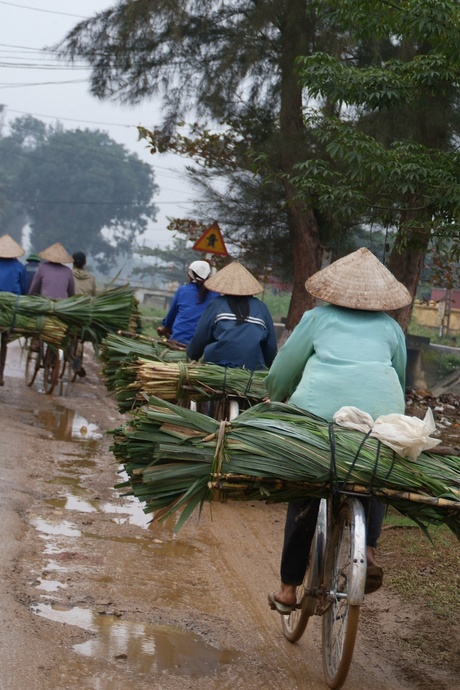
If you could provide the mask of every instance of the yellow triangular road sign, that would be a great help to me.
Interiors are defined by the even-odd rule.
[[[192,249],[199,251],[217,255],[229,256],[218,224],[215,221],[194,244]]]

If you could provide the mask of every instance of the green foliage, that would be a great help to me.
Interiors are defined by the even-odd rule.
[[[120,1],[115,6],[76,26],[59,48],[67,57],[86,59],[92,66],[91,88],[97,96],[135,102],[147,96],[161,94],[165,116],[163,124],[152,131],[142,130],[155,153],[174,149],[198,163],[192,178],[204,196],[198,218],[223,221],[240,253],[294,278],[294,291],[288,317],[291,324],[306,305],[305,278],[320,267],[323,248],[332,249],[334,257],[352,246],[353,234],[360,225],[375,224],[397,233],[389,265],[414,295],[427,246],[435,240],[449,237],[452,256],[460,256],[460,164],[455,148],[460,128],[458,90],[460,8],[454,0],[408,0],[404,3],[352,0],[269,0],[201,3],[177,2],[156,3]],[[192,110],[199,120],[185,136],[177,130]],[[315,108],[315,117],[301,118],[308,108]],[[296,256],[287,260],[287,248]]]
[[[157,326],[161,325],[162,321],[166,314],[166,310],[155,308],[154,307],[141,305],[139,309],[141,315],[142,333],[144,335],[154,337],[158,337],[156,330]]]
[[[274,291],[270,289],[265,289],[264,293],[258,297],[266,304],[275,323],[280,323],[282,318],[286,318],[288,312],[291,296],[291,292],[286,292]]]
[[[411,335],[429,338],[431,343],[440,345],[451,346],[455,346],[456,336],[448,335],[439,336],[439,328],[425,326],[418,324],[412,317],[408,329],[408,333]]]
[[[456,371],[460,369],[460,357],[457,355],[449,354],[445,354],[439,358],[438,371],[439,375],[443,378]]]
[[[86,130],[63,131],[61,127],[48,127],[30,116],[13,121],[11,136],[0,138],[0,200],[3,192],[8,199],[8,204],[1,204],[2,221],[9,227],[18,215],[22,221],[18,228],[19,236],[27,217],[30,221],[32,249],[39,251],[59,240],[70,253],[81,249],[95,258],[101,272],[107,273],[119,253],[131,253],[135,241],[146,229],[149,219],[155,218],[155,208],[152,203],[152,196],[157,189],[150,167],[102,132]]]

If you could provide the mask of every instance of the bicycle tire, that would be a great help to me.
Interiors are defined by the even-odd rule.
[[[325,569],[326,577],[325,587],[329,604],[324,613],[322,623],[322,647],[323,669],[327,685],[331,688],[340,688],[345,681],[351,664],[359,621],[360,605],[364,597],[364,587],[366,563],[365,556],[365,522],[363,506],[357,499],[346,499],[342,503],[334,520],[331,536],[327,548]]]
[[[297,603],[299,608],[294,609],[288,616],[281,616],[283,634],[287,640],[293,643],[298,641],[304,633],[310,617],[315,614],[318,604],[318,600],[315,594],[321,583],[321,576],[323,569],[326,541],[327,519],[327,500],[321,499],[319,508],[316,528],[310,551],[309,564],[302,584],[297,587]]]
[[[62,363],[60,364],[59,383],[59,391],[61,395],[66,395],[69,391],[71,384],[75,381],[76,373],[72,368],[72,362],[68,359],[67,352],[65,351],[63,352]]]
[[[59,351],[48,345],[43,359],[44,377],[44,389],[46,394],[52,394],[58,381],[60,370],[60,366]]]
[[[26,363],[25,368],[25,381],[27,386],[31,387],[35,381],[39,370],[41,365],[43,353],[43,346],[41,342],[37,351],[33,351],[29,345],[27,353]]]

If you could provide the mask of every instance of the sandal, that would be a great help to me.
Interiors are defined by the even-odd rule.
[[[269,605],[272,610],[276,610],[279,614],[284,615],[289,615],[297,608],[297,604],[291,605],[287,605],[280,602],[275,598],[275,592],[273,592],[268,594],[268,601]]]

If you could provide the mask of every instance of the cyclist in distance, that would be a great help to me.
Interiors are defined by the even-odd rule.
[[[219,292],[220,296],[210,302],[197,325],[195,334],[187,347],[187,354],[193,361],[203,357],[204,361],[222,366],[247,368],[252,371],[263,369],[270,366],[277,352],[277,342],[272,318],[266,305],[253,295],[263,292],[263,287],[243,265],[235,261],[223,268],[206,281],[205,285],[210,289]]]
[[[72,272],[74,277],[75,287],[75,295],[88,295],[92,296],[96,295],[96,280],[93,274],[86,270],[86,256],[82,251],[77,251],[72,255],[73,261],[73,265]]]
[[[31,253],[26,260],[26,266],[25,266],[27,278],[27,294],[28,292],[34,276],[40,264],[41,260],[39,256],[35,253]]]
[[[0,292],[7,292],[19,295],[27,294],[27,279],[25,266],[17,259],[25,253],[22,247],[12,238],[6,234],[0,237]],[[7,355],[7,348],[9,336],[9,329],[13,326],[11,325],[0,333],[0,386],[4,386],[4,371]]]
[[[64,264],[73,263],[72,256],[66,251],[62,244],[58,242],[39,252],[39,256],[43,261],[39,266],[34,276],[29,289],[29,294],[34,295],[39,295],[51,299],[63,299],[75,295],[75,284],[72,270]]]
[[[211,265],[205,261],[193,261],[188,268],[189,283],[179,286],[174,296],[169,310],[161,325],[156,329],[159,335],[168,337],[171,344],[175,344],[182,349],[189,343],[195,331],[198,321],[211,300],[219,294],[210,290],[205,285],[205,281],[211,274]]]
[[[342,406],[354,406],[376,418],[381,415],[405,412],[406,343],[404,334],[398,323],[385,312],[411,304],[411,294],[369,250],[361,248],[316,273],[306,281],[306,290],[326,304],[307,311],[277,355],[266,379],[266,387],[272,401],[285,401],[329,421]],[[288,504],[280,571],[282,587],[269,595],[269,605],[283,615],[289,615],[296,603],[296,587],[302,583],[306,570],[318,513],[319,499],[308,498]],[[367,558],[366,593],[376,591],[383,583],[383,570],[376,562],[376,549],[386,508],[374,498],[362,498],[367,520],[366,554]],[[301,523],[295,520],[301,512],[305,517]]]

